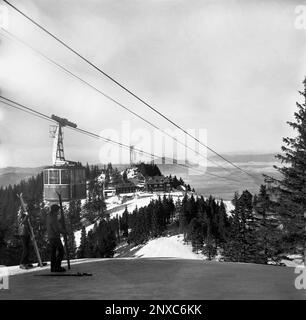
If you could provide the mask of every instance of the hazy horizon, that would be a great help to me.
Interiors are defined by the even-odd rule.
[[[231,152],[229,153],[224,153],[220,155],[224,156],[228,156],[228,159],[233,161],[236,163],[240,164],[246,162],[244,161],[237,161],[237,156],[238,157],[245,157],[245,156],[249,157],[248,162],[256,162],[265,163],[280,162],[276,159],[274,159],[274,157],[278,152],[273,153],[273,152],[266,153],[254,152],[250,153],[246,152]],[[33,166],[9,166],[1,167],[0,165],[0,169],[12,168],[16,168],[33,169],[49,166],[52,164],[39,164],[41,165]],[[255,156],[270,157],[272,158],[267,160],[269,161],[265,161],[265,159],[261,160],[263,159],[254,160],[251,158]],[[99,165],[101,166],[106,165],[109,163],[88,162],[89,165]],[[127,162],[125,163],[112,163],[112,165],[117,166],[126,166],[131,164]],[[208,167],[216,167],[217,165],[212,163],[208,163]],[[217,161],[219,157],[215,156],[211,157],[209,158]],[[231,166],[228,163],[227,165],[223,163],[222,166]],[[86,165],[87,162],[84,162],[81,164]],[[236,159],[231,158],[235,156]]]

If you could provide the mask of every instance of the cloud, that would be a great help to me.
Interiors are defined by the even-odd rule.
[[[291,133],[285,122],[292,117],[306,66],[304,60],[306,49],[305,32],[294,29],[294,13],[295,1],[176,1],[112,1],[64,0],[55,6],[51,1],[32,0],[15,4],[126,86],[185,128],[206,128],[208,132],[208,143],[220,152],[251,150],[255,152],[274,151],[280,149],[281,137]],[[120,129],[122,120],[132,120],[135,129],[148,126],[99,94],[26,49],[1,37],[0,50],[0,88],[4,94],[49,115],[53,113],[66,117],[81,127],[98,133],[104,129]],[[162,128],[166,128],[170,125],[119,88],[17,14],[10,10],[10,31],[55,60]],[[13,147],[19,143],[28,144],[30,149],[43,148],[49,144],[47,124],[40,124],[39,119],[32,128],[35,143],[30,143],[24,134],[31,122],[28,117],[16,116],[17,112],[10,112],[6,119],[11,125],[8,129],[9,143]],[[72,156],[85,158],[88,153],[88,162],[96,161],[99,147],[93,142],[70,133],[65,141],[68,150],[73,150]],[[29,160],[36,164],[49,161],[49,155]],[[88,152],[82,157],[82,149],[94,147],[94,152]]]

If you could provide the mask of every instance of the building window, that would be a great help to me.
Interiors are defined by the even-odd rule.
[[[46,169],[44,172],[44,184],[48,184],[48,172]]]

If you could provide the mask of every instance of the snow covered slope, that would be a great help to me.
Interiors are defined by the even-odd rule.
[[[140,258],[165,257],[170,258],[193,259],[202,260],[206,258],[203,254],[197,254],[192,251],[191,244],[187,245],[183,244],[183,235],[174,235],[176,236],[163,237],[157,238],[150,241],[139,250],[135,254],[136,257]]]

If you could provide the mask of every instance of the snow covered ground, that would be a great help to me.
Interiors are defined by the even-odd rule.
[[[303,265],[303,260],[302,255],[293,254],[291,255],[287,255],[288,259],[283,259],[280,261],[288,267],[295,267]]]
[[[135,256],[139,258],[149,258],[156,257],[160,258],[160,257],[188,259],[193,259],[202,260],[207,258],[202,254],[197,254],[192,252],[192,248],[191,243],[187,245],[183,243],[183,235],[174,235],[176,236],[162,237],[158,238],[150,241],[135,253]]]
[[[184,244],[183,238],[182,234],[178,235],[163,237],[151,240],[143,246],[138,246],[139,249],[133,254],[137,258],[173,258],[188,259],[203,260],[207,260],[207,256],[201,253],[196,254],[196,253],[192,251],[192,244]],[[284,259],[281,262],[287,267],[295,267],[303,265],[302,257],[299,255],[288,255],[288,260]],[[213,260],[216,261],[220,261],[221,256],[217,255]],[[135,251],[135,247],[131,249]]]
[[[47,266],[41,267],[36,267],[29,269],[22,269],[18,266],[13,266],[5,267],[8,271],[8,275],[10,276],[35,272],[42,270],[49,270],[50,268],[50,262],[46,262],[49,264]],[[76,259],[70,260],[71,266],[87,263],[101,261],[109,260],[108,259],[86,258],[82,259]],[[67,263],[65,259],[64,261],[63,259],[62,266],[67,268]],[[0,268],[2,267],[4,266],[0,266]]]

